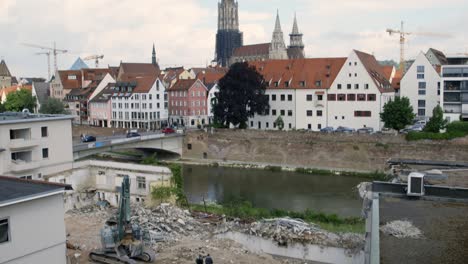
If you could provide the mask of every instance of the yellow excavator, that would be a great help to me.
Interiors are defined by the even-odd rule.
[[[139,261],[150,263],[154,262],[156,254],[153,250],[145,246],[143,242],[143,233],[140,226],[131,223],[130,202],[130,181],[128,176],[124,176],[120,193],[120,197],[118,219],[111,219],[107,221],[105,226],[101,230],[100,235],[101,237],[102,249],[94,251],[89,254],[89,259],[94,262],[112,264],[135,264]]]

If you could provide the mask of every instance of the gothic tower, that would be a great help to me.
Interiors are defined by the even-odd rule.
[[[243,45],[243,34],[239,30],[238,3],[233,0],[222,0],[218,5],[218,31],[216,35],[216,50],[215,59],[219,65],[225,67],[229,65],[229,60],[232,55],[233,50]]]
[[[157,61],[155,48],[155,44],[153,43],[152,58],[152,64],[155,66],[157,66]]]
[[[290,35],[290,45],[288,48],[288,56],[290,59],[294,59],[303,58],[305,57],[303,39],[302,41],[303,34],[300,33],[298,27],[296,14],[295,14],[293,27],[292,31]]]
[[[277,14],[274,32],[273,33],[272,40],[270,46],[270,51],[269,58],[272,59],[288,59],[288,56],[282,30],[281,27],[279,15],[279,11],[278,10]]]

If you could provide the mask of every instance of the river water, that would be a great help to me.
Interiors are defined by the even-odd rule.
[[[361,182],[369,180],[364,178],[341,176],[335,175],[331,176],[311,175],[292,172],[273,172],[264,170],[184,165],[183,170],[185,189],[188,198],[191,203],[202,203],[203,200],[221,203],[225,198],[234,197],[241,197],[251,202],[256,207],[272,209],[274,208],[295,211],[302,211],[309,209],[318,212],[333,213],[343,217],[354,216],[360,216],[362,202],[357,192],[356,186]]]

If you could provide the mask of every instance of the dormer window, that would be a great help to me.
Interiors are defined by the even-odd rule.
[[[315,86],[317,87],[321,87],[322,83],[320,80],[318,81],[316,81]]]
[[[284,84],[287,89],[289,86],[289,82],[287,80]]]
[[[279,86],[279,82],[274,82],[274,86],[277,87]]]
[[[75,75],[68,75],[68,80],[76,80],[77,78],[77,76]]]
[[[305,87],[306,86],[306,82],[304,81],[300,81],[300,85],[301,87]]]

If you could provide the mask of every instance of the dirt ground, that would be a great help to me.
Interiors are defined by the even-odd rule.
[[[257,254],[250,252],[241,245],[231,240],[219,239],[215,239],[211,236],[200,239],[196,239],[188,237],[175,241],[159,243],[156,249],[157,257],[155,264],[191,264],[195,263],[195,258],[200,254],[204,255],[209,254],[213,257],[215,263],[266,264],[311,264],[314,262],[279,258],[275,258],[266,254]],[[70,245],[78,246],[79,250],[68,250],[67,254],[71,260],[71,264],[80,263],[93,263],[88,260],[89,252],[100,247],[100,239],[99,234],[100,230],[104,224],[102,217],[90,215],[71,215],[67,214],[65,218],[67,236],[67,240]],[[75,254],[80,257],[75,259]]]

